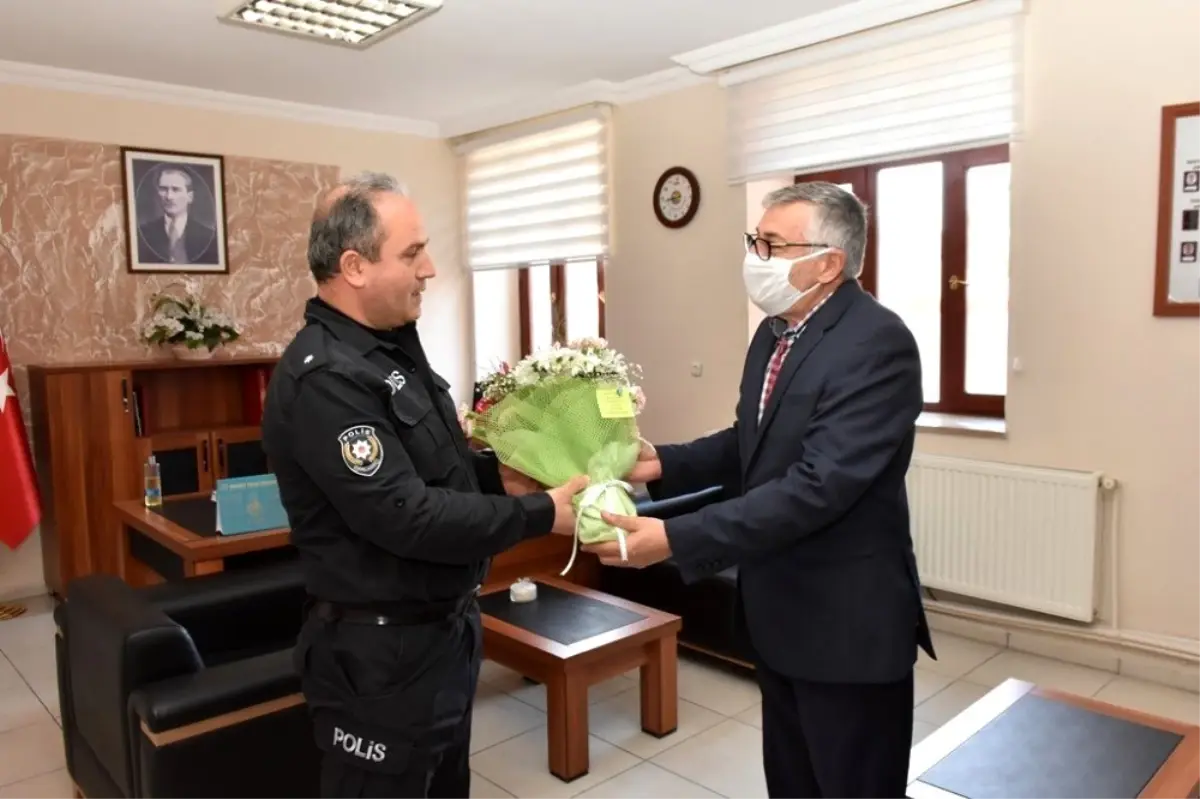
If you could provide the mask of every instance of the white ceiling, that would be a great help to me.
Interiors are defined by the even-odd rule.
[[[674,67],[670,57],[845,4],[848,0],[447,0],[439,13],[362,51],[219,23],[215,0],[0,0],[0,60],[33,64],[429,122],[461,128],[461,120],[509,107],[526,107],[593,81],[621,82]]]

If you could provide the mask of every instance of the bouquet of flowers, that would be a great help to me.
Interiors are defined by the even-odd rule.
[[[172,346],[182,350],[197,350],[203,347],[210,352],[220,345],[239,339],[239,333],[229,318],[224,314],[201,304],[196,286],[190,282],[184,282],[182,296],[177,296],[166,291],[154,295],[151,300],[150,315],[142,327],[142,338],[147,344]]]
[[[636,419],[645,404],[644,394],[635,382],[639,370],[601,339],[581,339],[528,356],[513,366],[503,364],[480,382],[481,397],[472,411],[463,414],[471,437],[492,449],[501,463],[548,486],[559,486],[577,474],[587,474],[591,484],[575,498],[576,515],[575,548],[562,576],[571,569],[579,545],[618,540],[624,557],[626,532],[604,522],[600,511],[629,516],[636,515],[631,486],[622,480],[636,463],[641,444]]]

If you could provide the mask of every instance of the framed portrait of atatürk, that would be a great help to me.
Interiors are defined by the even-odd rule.
[[[211,274],[228,273],[224,187],[224,164],[222,156],[122,147],[121,154],[123,172],[128,271],[138,273],[188,273]]]

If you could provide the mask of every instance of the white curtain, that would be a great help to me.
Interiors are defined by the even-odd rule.
[[[600,107],[556,117],[535,127],[496,133],[462,143],[456,148],[464,159],[467,263],[471,270],[503,269],[596,257],[608,253],[608,143],[609,129],[607,108]]]
[[[779,56],[733,68],[720,76],[719,81],[729,91],[730,182],[739,183],[783,173],[796,174],[1008,142],[1019,128],[1023,0],[976,0],[959,6],[823,42]]]

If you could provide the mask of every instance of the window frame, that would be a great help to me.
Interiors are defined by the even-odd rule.
[[[551,310],[552,342],[565,344],[568,327],[567,310],[567,260],[553,260],[548,265],[550,269],[549,285]],[[532,353],[532,298],[528,267],[518,269],[518,308],[520,328],[520,357],[525,358]],[[595,258],[597,273],[598,335],[602,338],[606,336],[605,275],[606,258],[602,255]]]
[[[951,278],[965,279],[967,264],[966,174],[972,168],[1010,162],[1009,145],[1003,144],[874,163],[795,176],[794,183],[822,181],[838,184],[852,184],[855,195],[868,207],[868,241],[860,283],[867,292],[876,297],[878,272],[877,235],[877,220],[874,212],[878,173],[883,169],[935,162],[943,163],[943,208],[941,310],[941,364],[939,402],[925,404],[924,410],[939,413],[1004,418],[1006,396],[968,394],[965,389],[967,316],[966,307],[966,291],[950,289]]]

